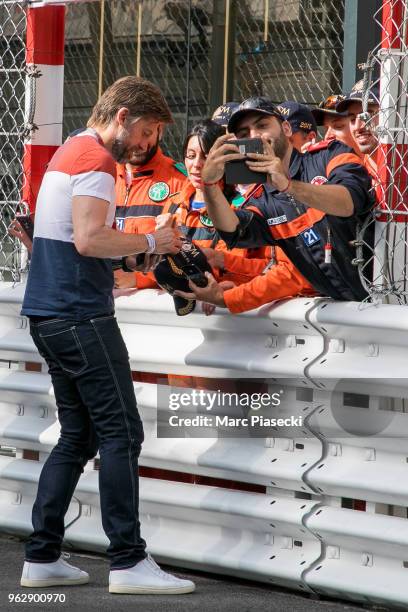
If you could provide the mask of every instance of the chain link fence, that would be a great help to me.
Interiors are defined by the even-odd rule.
[[[332,93],[340,93],[342,88],[343,33],[344,1],[330,0],[323,1],[309,0],[277,0],[269,2],[264,0],[253,0],[249,2],[238,2],[235,18],[236,26],[236,42],[235,81],[234,94],[239,101],[255,93],[261,95],[269,95],[277,102],[292,99],[310,105],[318,104],[323,98]]]
[[[381,43],[370,52],[364,69],[362,117],[365,121],[365,130],[374,136],[373,145],[367,155],[372,168],[377,192],[378,206],[371,214],[360,233],[360,244],[368,255],[360,258],[360,273],[372,300],[408,304],[408,79],[408,0],[388,0],[374,16],[374,21],[379,25],[382,35]],[[373,94],[379,97],[379,105],[372,105]]]
[[[122,76],[136,73],[157,84],[166,96],[176,121],[167,131],[164,145],[166,150],[176,156],[180,155],[181,146],[184,135],[190,124],[209,113],[209,81],[211,34],[211,2],[207,0],[203,2],[144,0],[140,3],[132,0],[114,0],[107,2],[87,2],[76,5],[68,5],[66,32],[64,110],[64,135],[84,125],[99,94],[114,81]]]
[[[16,212],[19,208],[23,183],[23,170],[22,166],[23,148],[25,81],[26,68],[25,63],[25,43],[26,23],[25,2],[2,0],[0,4],[0,280],[19,280],[20,246],[18,241],[7,234],[7,229]]]
[[[179,159],[184,135],[194,122],[211,114],[226,98],[240,100],[257,93],[271,96],[277,103],[288,98],[316,105],[329,93],[341,91],[343,38],[344,1],[286,0],[158,0],[112,0],[68,5],[66,34],[64,135],[84,125],[100,92],[122,75],[137,73],[159,85],[167,99],[174,114],[175,124],[168,128],[164,142],[165,150]]]

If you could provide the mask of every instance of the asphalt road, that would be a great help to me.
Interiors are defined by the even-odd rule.
[[[247,612],[251,611],[304,612],[361,612],[368,609],[374,609],[343,602],[326,599],[317,599],[280,588],[243,580],[162,566],[163,568],[195,581],[197,590],[191,594],[167,596],[138,595],[140,596],[108,594],[107,585],[109,568],[106,558],[86,553],[72,553],[69,562],[88,572],[91,577],[90,584],[72,587],[52,587],[45,589],[23,589],[19,585],[24,553],[22,542],[15,538],[0,535],[0,612],[18,612],[16,610],[72,612],[125,612],[139,610],[146,612],[182,612],[186,611],[209,612]],[[65,602],[59,601],[34,603],[10,602],[10,595],[26,595],[36,593],[57,594],[59,599],[65,594]],[[374,608],[379,611],[386,608]]]

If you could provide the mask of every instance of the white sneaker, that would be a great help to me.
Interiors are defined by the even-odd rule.
[[[141,561],[131,568],[120,570],[111,570],[109,577],[109,593],[118,593],[151,594],[181,594],[193,592],[195,589],[195,584],[189,580],[180,579],[160,569],[160,568],[149,554],[147,558]]]
[[[20,584],[24,587],[43,587],[65,585],[77,585],[84,584],[89,582],[89,577],[88,573],[67,563],[64,559],[69,558],[69,554],[63,553],[57,561],[48,563],[38,563],[25,561]]]

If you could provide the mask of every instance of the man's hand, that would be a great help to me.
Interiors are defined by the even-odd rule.
[[[208,280],[208,285],[205,287],[199,287],[190,280],[188,286],[192,289],[192,293],[176,290],[174,294],[187,299],[195,299],[222,307],[226,307],[223,297],[224,291],[235,286],[233,282],[229,281],[225,281],[218,283],[210,272],[204,272]]]
[[[156,243],[155,254],[167,254],[165,253],[177,254],[181,250],[182,244],[182,235],[180,231],[176,228],[172,227],[165,227],[160,229],[153,233]]]
[[[157,230],[161,229],[165,227],[175,227],[176,225],[174,215],[170,213],[163,213],[165,214],[161,214],[156,217],[156,224],[155,229]]]
[[[310,141],[308,141],[302,145],[301,146],[301,153],[306,153],[311,147],[315,145],[316,141],[316,138],[314,138]]]
[[[213,314],[216,308],[216,305],[208,302],[201,302],[201,308],[203,313],[207,316]],[[219,287],[221,288],[223,292],[228,289],[235,287],[235,283],[231,281],[220,281],[222,282],[218,283]]]
[[[136,288],[136,281],[134,273],[130,273],[119,269],[114,272],[114,288],[118,289]]]
[[[226,145],[226,141],[234,139],[234,135],[228,134],[220,137],[216,140],[209,152],[201,173],[201,178],[204,183],[215,183],[222,179],[225,172],[225,166],[226,162],[235,160],[244,159],[245,155],[241,154],[237,146],[230,143]]]
[[[224,251],[218,251],[212,248],[202,248],[201,249],[205,255],[209,264],[213,268],[217,268],[221,269],[224,268]]]
[[[19,239],[24,245],[31,254],[33,245],[31,240],[17,219],[14,219],[8,228],[8,234]]]
[[[283,191],[287,189],[289,183],[289,179],[280,158],[276,156],[273,148],[271,142],[264,137],[262,137],[264,145],[264,154],[252,153],[248,153],[246,157],[250,158],[246,163],[251,170],[257,172],[263,172],[268,174],[268,183],[279,191]]]
[[[203,313],[207,316],[208,316],[214,313],[216,306],[207,302],[201,302],[201,309]]]
[[[113,296],[115,299],[119,297],[125,296],[129,296],[134,294],[139,290],[136,288],[128,288],[118,289],[114,288],[113,291]]]

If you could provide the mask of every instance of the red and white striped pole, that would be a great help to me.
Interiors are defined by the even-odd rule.
[[[382,13],[382,42],[379,54],[381,61],[379,126],[380,134],[377,162],[379,179],[382,191],[381,208],[384,212],[378,216],[376,226],[376,260],[374,272],[374,278],[382,272],[389,281],[384,280],[384,288],[390,287],[395,293],[405,293],[407,289],[407,273],[406,264],[408,247],[406,243],[408,215],[408,154],[407,123],[408,41],[408,0],[383,0]]]
[[[21,199],[28,204],[30,211],[34,212],[40,184],[47,164],[62,140],[63,93],[64,75],[64,34],[65,6],[36,6],[32,4],[27,10],[26,62],[27,66],[25,105],[25,121],[29,131],[25,139],[23,160],[24,180]]]

